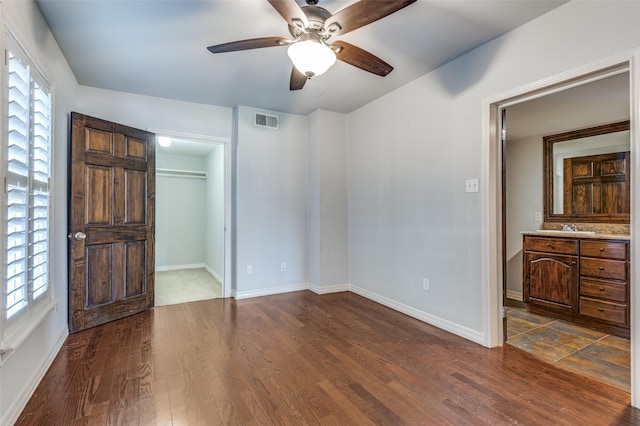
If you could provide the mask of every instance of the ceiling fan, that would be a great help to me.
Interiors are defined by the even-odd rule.
[[[290,90],[299,90],[303,88],[307,80],[328,70],[337,59],[364,70],[383,77],[392,71],[393,67],[378,57],[352,44],[342,41],[328,42],[331,37],[345,34],[385,17],[415,2],[417,0],[361,0],[333,14],[321,7],[317,6],[318,0],[306,0],[307,5],[300,7],[295,0],[267,0],[276,11],[287,21],[292,38],[273,36],[236,41],[207,47],[211,53],[222,53],[268,47],[289,46],[288,54],[294,65],[290,81]]]

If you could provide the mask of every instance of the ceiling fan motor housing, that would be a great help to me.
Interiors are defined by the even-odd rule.
[[[304,6],[300,9],[302,9],[309,22],[309,26],[305,29],[307,30],[316,31],[316,32],[322,30],[325,22],[328,18],[332,16],[331,12],[321,7],[317,6]],[[295,26],[289,25],[289,30],[291,34],[294,38],[299,38],[306,30],[304,29],[299,28]]]

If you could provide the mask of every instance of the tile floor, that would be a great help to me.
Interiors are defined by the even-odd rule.
[[[155,306],[161,306],[222,297],[222,284],[204,268],[188,269],[170,271],[156,272],[155,277]]]
[[[580,374],[586,375],[630,393],[630,340],[586,328],[564,321],[532,314],[524,308],[507,307],[507,343],[526,351],[561,368],[571,370]]]

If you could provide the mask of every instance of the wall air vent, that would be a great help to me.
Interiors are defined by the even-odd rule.
[[[254,126],[272,129],[278,129],[279,118],[277,115],[273,115],[262,113],[254,112]]]

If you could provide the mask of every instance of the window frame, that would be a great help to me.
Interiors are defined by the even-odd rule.
[[[38,326],[52,309],[56,308],[59,301],[55,296],[53,251],[54,219],[54,198],[55,120],[55,97],[54,86],[50,81],[46,74],[8,25],[5,23],[0,34],[3,57],[2,83],[0,89],[2,96],[0,108],[2,115],[0,126],[2,149],[0,149],[0,181],[3,185],[0,218],[2,225],[2,237],[0,241],[0,250],[2,254],[2,269],[0,273],[2,284],[0,291],[0,367],[4,363]],[[45,89],[49,96],[49,177],[47,187],[48,202],[47,211],[47,289],[34,299],[29,294],[27,306],[13,317],[8,319],[6,302],[8,290],[7,283],[7,197],[8,127],[9,51],[29,66],[29,103],[31,112],[34,93],[33,88],[34,83]],[[28,223],[33,216],[33,184],[28,186]],[[29,113],[29,155],[33,154],[33,115]],[[34,168],[30,160],[29,169],[30,183]],[[28,291],[32,292],[32,279],[29,278],[27,283]],[[31,227],[27,225],[28,232]]]

